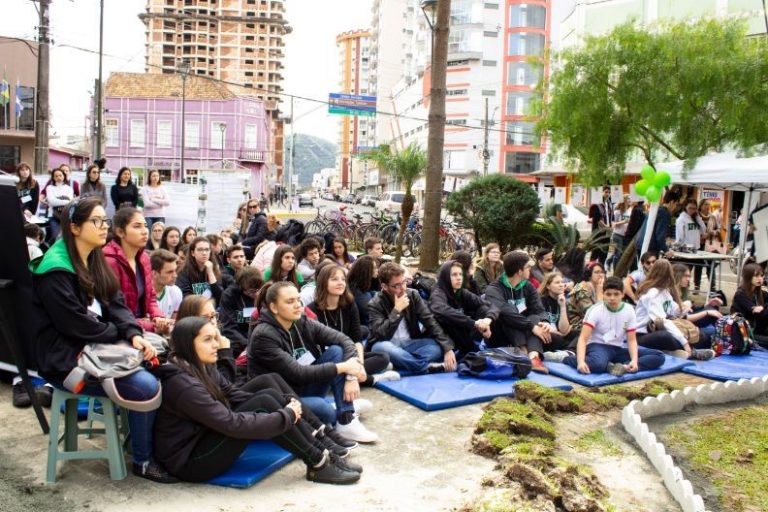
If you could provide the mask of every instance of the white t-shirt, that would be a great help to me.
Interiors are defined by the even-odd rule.
[[[636,322],[637,332],[642,333],[647,333],[647,325],[650,320],[658,318],[665,319],[669,317],[675,317],[680,316],[680,308],[668,290],[660,290],[656,288],[651,288],[638,298],[636,309]]]
[[[639,285],[645,278],[645,274],[643,269],[642,268],[634,271],[629,274],[629,276],[632,280],[634,283],[635,287],[639,286]]]
[[[172,318],[174,313],[177,312],[182,301],[183,297],[182,292],[178,286],[173,285],[171,286],[166,286],[161,294],[157,296],[157,302],[165,318]]]
[[[410,339],[410,335],[407,324],[405,318],[402,318],[399,324],[397,329],[392,337],[392,341],[402,341]]]
[[[591,307],[587,312],[582,324],[592,327],[592,333],[587,343],[599,343],[622,347],[626,342],[626,334],[635,330],[635,322],[636,324],[635,312],[631,305],[624,303],[615,311],[611,310],[602,302],[598,302]]]
[[[679,244],[683,244],[692,246],[698,249],[701,243],[701,235],[707,230],[701,219],[698,215],[694,221],[687,212],[682,212],[678,217],[676,223],[676,231],[675,242]]]

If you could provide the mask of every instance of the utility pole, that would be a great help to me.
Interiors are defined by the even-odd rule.
[[[490,158],[490,155],[488,147],[489,143],[489,101],[487,97],[485,99],[485,110],[484,133],[484,140],[482,156],[483,158],[483,176],[487,176]]]
[[[185,127],[186,121],[185,117],[186,101],[186,83],[187,75],[189,72],[189,65],[186,60],[182,60],[178,67],[178,71],[181,73],[182,81],[181,127],[181,143],[180,147],[181,151],[180,160],[180,181],[185,184],[186,181],[185,168]]]
[[[446,82],[449,28],[450,8],[451,4],[450,0],[437,0],[436,13],[436,21],[432,29],[433,33],[431,86],[429,99],[427,164],[424,207],[423,242],[419,268],[425,271],[436,271],[439,265],[439,234],[442,200],[443,151],[444,145]]]
[[[35,133],[35,174],[46,174],[48,169],[49,123],[50,118],[49,109],[49,64],[50,60],[49,19],[49,12],[50,0],[39,0],[39,15],[38,38],[39,45],[37,79],[37,91]]]
[[[96,85],[96,127],[95,160],[101,158],[103,134],[103,102],[102,79],[103,57],[103,48],[104,0],[100,0],[100,15],[99,38],[99,54],[98,77]]]
[[[294,135],[294,125],[293,121],[294,113],[294,99],[292,95],[291,99],[290,110],[290,141],[289,158],[290,158],[288,170],[288,175],[287,198],[289,211],[292,211],[292,198],[293,192],[292,188],[294,164],[294,146],[295,142]]]

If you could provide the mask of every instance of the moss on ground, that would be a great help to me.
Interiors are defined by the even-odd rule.
[[[582,451],[599,450],[604,456],[619,456],[623,454],[623,451],[610,441],[606,436],[604,430],[595,430],[581,434],[574,443],[574,448]]]
[[[730,512],[768,511],[768,485],[765,480],[768,473],[768,406],[760,405],[719,413],[694,420],[686,426],[670,425],[664,433],[666,443],[674,450],[681,450],[698,480],[716,488],[720,507]]]
[[[553,414],[598,412],[623,407],[631,400],[670,391],[676,388],[664,382],[655,380],[636,386],[613,386],[596,389],[565,391],[543,387],[527,380],[515,385],[515,398],[498,398],[486,406],[472,437],[473,452],[498,460],[501,474],[498,478],[489,478],[482,484],[487,490],[481,498],[459,510],[463,512],[519,512],[532,511],[609,512],[615,509],[608,501],[608,492],[589,468],[570,463],[554,456],[556,435]],[[619,455],[621,451],[612,446],[602,431],[593,431],[583,435],[577,442],[589,447],[597,447],[609,455]]]

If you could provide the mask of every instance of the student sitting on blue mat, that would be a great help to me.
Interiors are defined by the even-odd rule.
[[[468,289],[463,288],[464,272],[463,266],[459,261],[450,260],[442,265],[438,274],[437,285],[433,288],[429,301],[430,308],[435,318],[443,330],[453,341],[459,352],[460,357],[477,350],[480,340],[491,338],[491,324],[498,316],[498,309],[492,306]]]
[[[529,282],[530,274],[533,262],[528,254],[522,251],[513,251],[503,255],[504,272],[498,280],[490,284],[486,289],[486,300],[500,311],[498,325],[494,324],[492,337],[486,342],[489,347],[515,346],[526,350],[531,360],[533,370],[542,373],[549,373],[542,361],[541,354],[546,350],[553,351],[563,349],[567,346],[553,342],[552,335],[554,330],[548,321],[548,316],[542,304],[541,298],[535,287]]]
[[[588,310],[583,322],[575,356],[569,355],[563,359],[563,363],[576,368],[581,374],[600,373],[608,373],[618,376],[631,372],[654,370],[663,365],[665,358],[664,354],[657,350],[638,347],[635,332],[635,313],[632,306],[623,302],[623,284],[620,278],[611,276],[605,279],[603,287],[603,301],[596,304]]]
[[[734,296],[731,312],[740,314],[749,322],[753,329],[755,334],[763,336],[768,335],[768,311],[762,287],[764,282],[764,272],[761,266],[755,263],[749,263],[743,267],[742,274],[742,281]]]
[[[155,454],[172,475],[189,482],[205,482],[225,472],[240,456],[251,441],[269,439],[301,459],[307,466],[306,479],[315,482],[337,484],[350,484],[359,480],[362,468],[339,457],[334,451],[341,448],[324,436],[318,440],[319,432],[303,419],[304,412],[298,398],[284,391],[287,385],[280,378],[278,384],[252,392],[236,387],[221,377],[215,367],[219,347],[217,328],[205,317],[187,317],[176,322],[171,339],[172,350],[168,362],[155,370],[163,384],[163,401],[155,422]]]
[[[580,329],[572,327],[567,308],[566,287],[563,275],[556,271],[543,275],[539,289],[542,303],[548,317],[547,320],[551,328],[551,337],[554,345],[570,349],[575,348],[580,333]],[[551,356],[556,352],[544,351],[544,361],[558,360]]]
[[[354,401],[360,397],[359,379],[364,372],[363,362],[359,359],[354,343],[345,335],[303,315],[304,309],[295,285],[288,281],[279,281],[261,289],[264,299],[258,322],[251,335],[247,351],[248,371],[249,379],[261,374],[275,372],[283,377],[322,420],[327,421],[326,411],[329,406],[324,398],[329,390],[333,393],[336,410],[334,415],[336,422],[335,430],[345,438],[362,443],[374,443],[379,436],[365,428],[355,413]]]
[[[417,290],[406,288],[405,269],[397,263],[388,262],[381,265],[378,274],[382,290],[369,302],[370,332],[367,349],[388,354],[395,370],[404,375],[455,371],[457,366],[453,341],[447,337]]]

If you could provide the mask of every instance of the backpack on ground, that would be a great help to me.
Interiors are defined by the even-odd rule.
[[[412,282],[411,287],[412,288],[418,291],[421,296],[423,300],[428,300],[434,287],[435,287],[437,283],[436,280],[430,277],[422,275],[422,274],[418,272],[414,274]]]
[[[718,319],[715,325],[715,331],[712,337],[712,348],[717,356],[724,355],[748,355],[754,346],[754,335],[751,327],[746,319],[741,314],[732,314]]]
[[[518,347],[497,347],[468,353],[457,366],[459,375],[493,380],[498,379],[524,378],[530,373],[532,366],[530,359]]]

